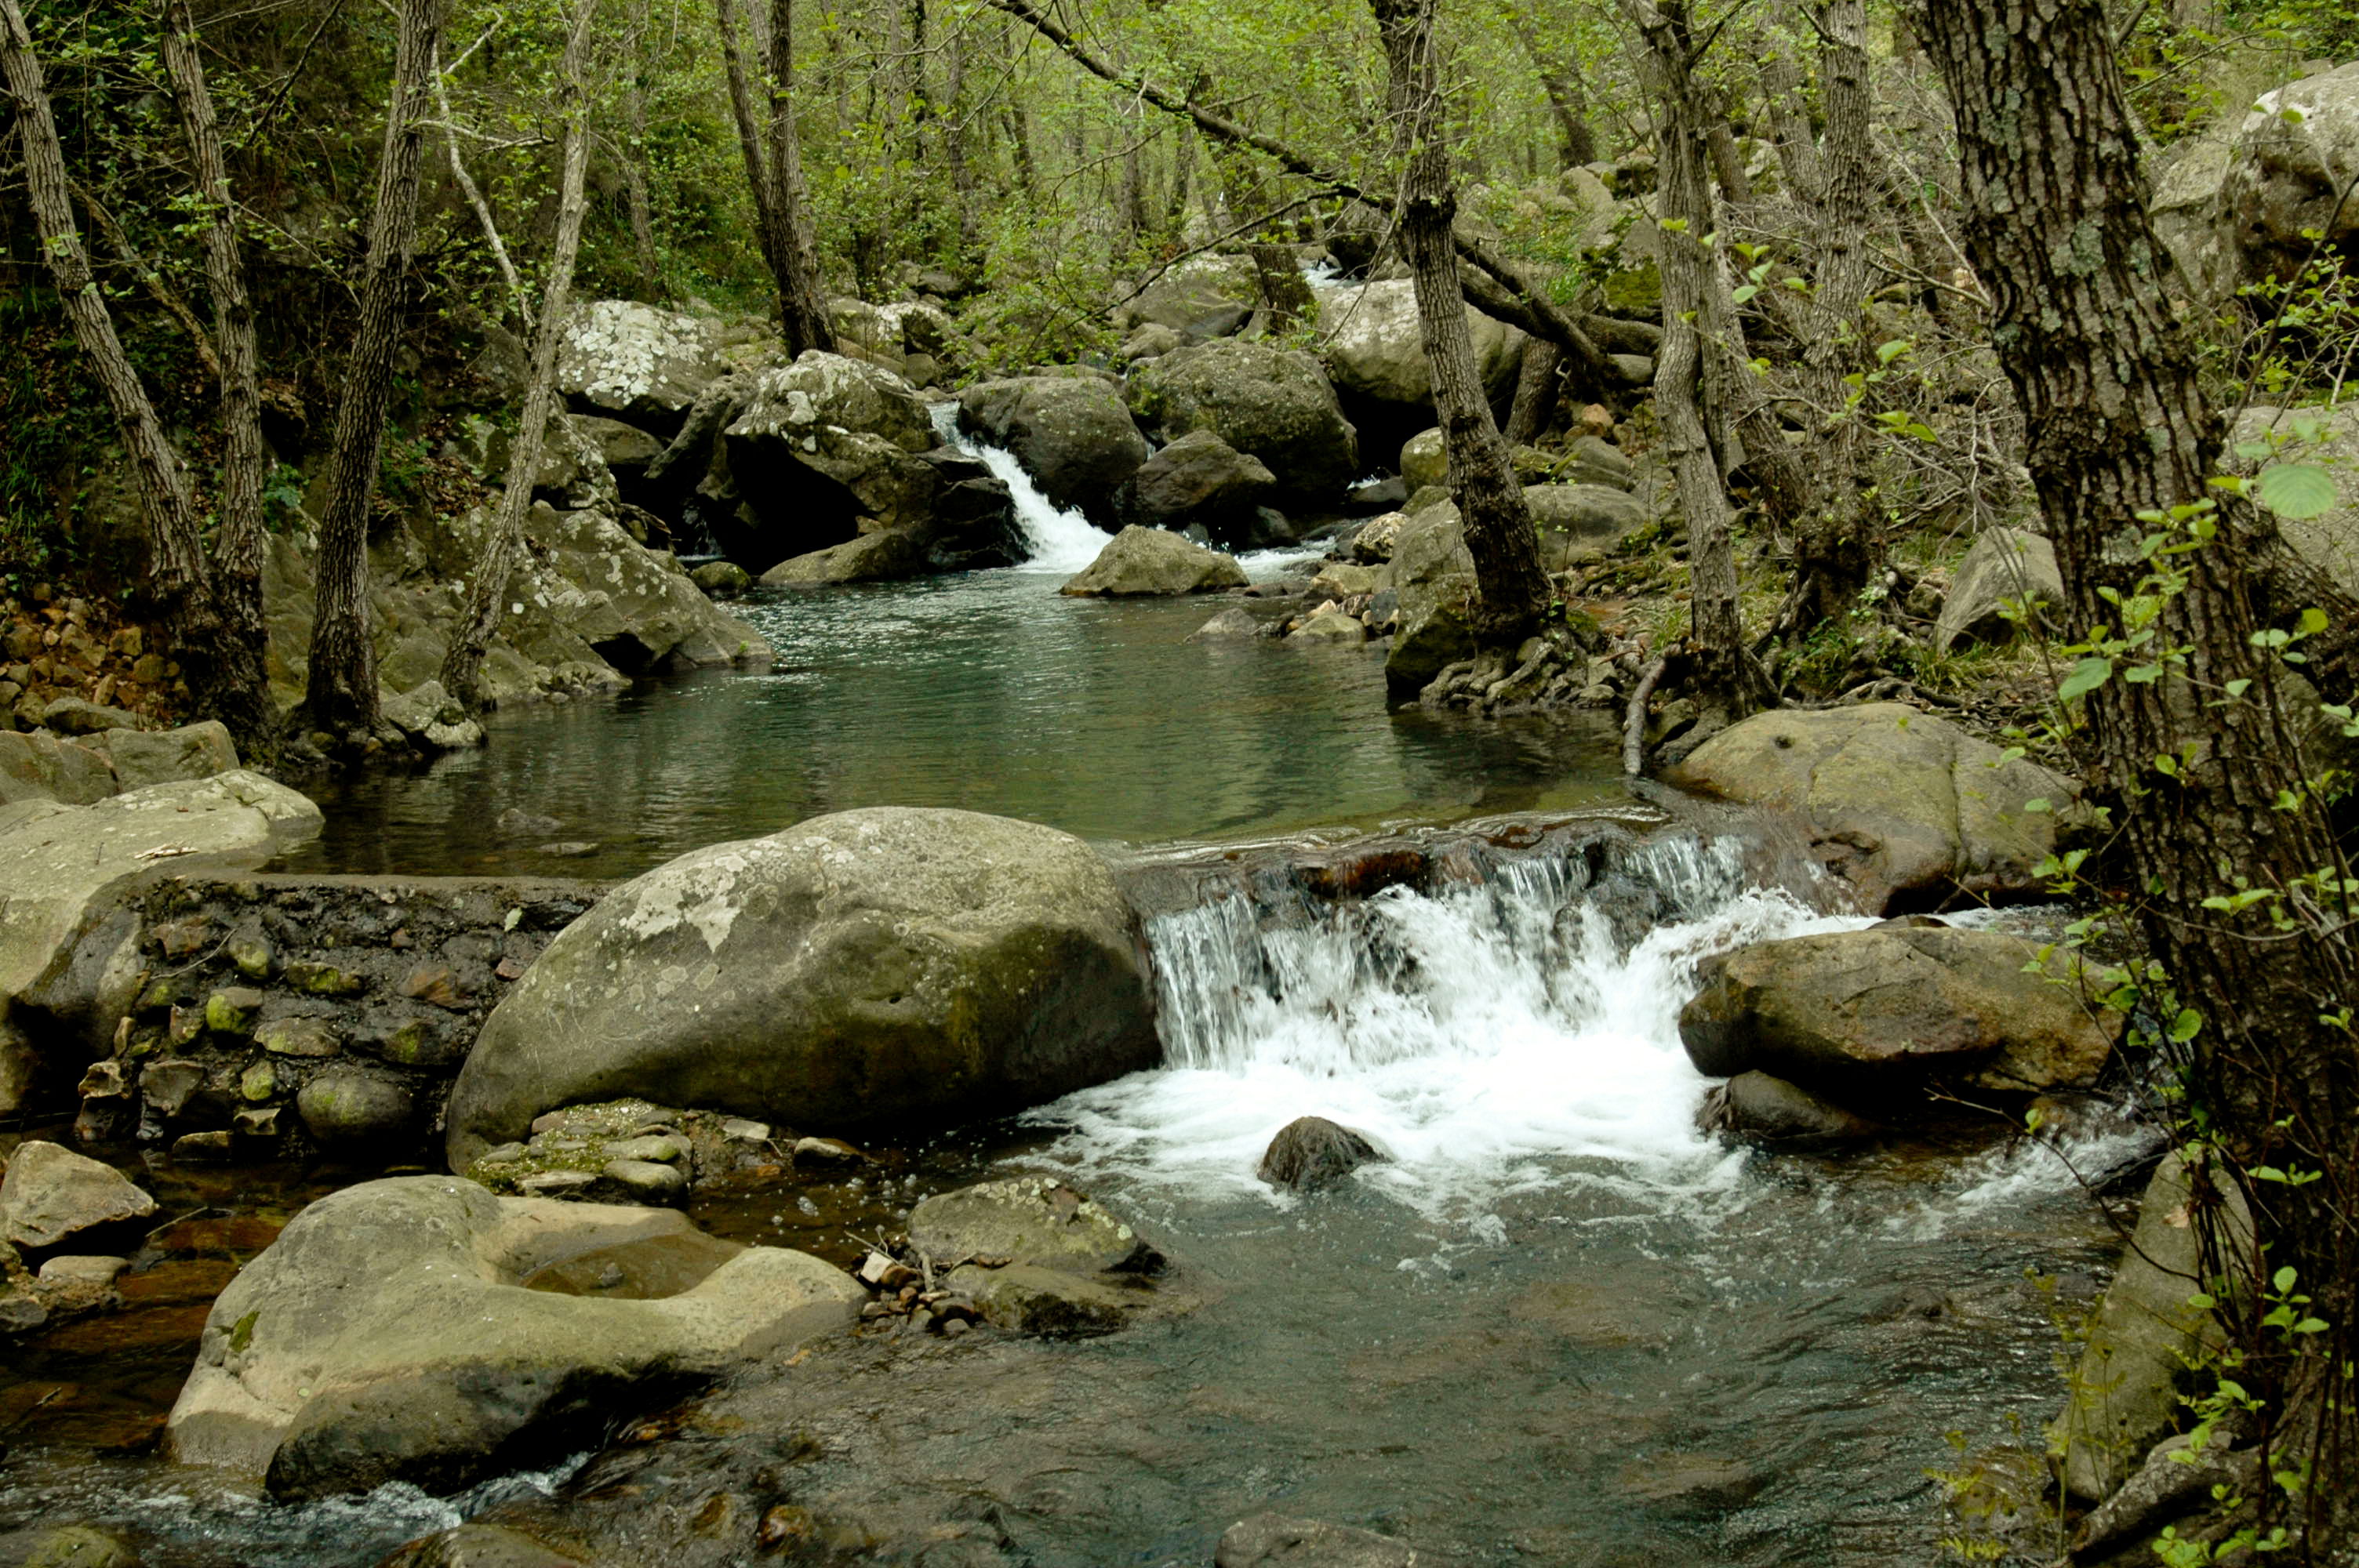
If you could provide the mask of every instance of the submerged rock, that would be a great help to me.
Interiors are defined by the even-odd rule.
[[[1272,1139],[1260,1162],[1256,1174],[1274,1187],[1299,1192],[1313,1191],[1341,1180],[1364,1163],[1386,1158],[1363,1134],[1322,1118],[1307,1115],[1289,1123]]]
[[[1241,607],[1230,607],[1212,616],[1184,641],[1190,643],[1225,642],[1258,639],[1265,634],[1261,622],[1252,612]]]
[[[1430,1554],[1422,1554],[1403,1541],[1369,1531],[1323,1521],[1263,1513],[1238,1522],[1223,1532],[1215,1549],[1214,1568],[1419,1568],[1438,1563]]]
[[[56,1249],[85,1232],[106,1229],[156,1214],[155,1199],[111,1166],[47,1141],[27,1141],[9,1156],[5,1177],[0,1177],[0,1238],[26,1249],[43,1250]]]
[[[453,1089],[447,1114],[451,1163],[462,1171],[488,1146],[523,1137],[536,1116],[555,1107],[634,1094],[658,1103],[850,1130],[885,1119],[1032,1104],[1154,1064],[1159,1054],[1135,916],[1103,859],[1079,839],[1045,827],[962,811],[880,807],[821,816],[769,838],[715,845],[682,857],[617,889],[558,936],[490,1017]]]
[[[1076,1190],[1049,1177],[1019,1177],[985,1183],[929,1198],[911,1210],[908,1227],[911,1243],[940,1264],[985,1256],[1074,1273],[1149,1271],[1160,1263],[1159,1256],[1132,1227]]]
[[[1068,596],[1093,597],[1177,596],[1248,584],[1248,577],[1233,557],[1195,545],[1180,535],[1136,525],[1125,526],[1090,566],[1066,582],[1060,591]]]
[[[2060,959],[2060,979],[2025,970],[2039,955],[2039,945],[2006,934],[1961,930],[1928,921],[1757,943],[1706,963],[1701,990],[1681,1010],[1681,1041],[1699,1070],[1715,1077],[1765,1072],[1815,1090],[1886,1095],[1908,1088],[1937,1072],[1965,1079],[1981,1087],[2022,1093],[2088,1086],[2102,1073],[2125,1021],[2082,992],[2078,968]]]
[[[2014,758],[1943,719],[1898,703],[1875,703],[1814,712],[1779,711],[1754,716],[1709,739],[1663,777],[1674,785],[1743,804],[1784,810],[1799,817],[1822,863],[1852,887],[1867,914],[1895,914],[1897,905],[1936,903],[1958,895],[2028,894],[2042,886],[2036,870],[2054,849],[2057,817],[2077,793],[2071,783],[2022,758]],[[2050,810],[2027,810],[2035,799],[2048,801]]]
[[[435,1490],[462,1487],[487,1466],[512,1465],[531,1449],[561,1454],[579,1445],[582,1422],[605,1422],[634,1405],[668,1400],[734,1366],[849,1325],[865,1293],[840,1271],[801,1253],[764,1247],[736,1250],[689,1289],[657,1299],[594,1299],[526,1287],[527,1277],[596,1250],[701,1234],[672,1211],[498,1197],[471,1181],[431,1176],[386,1179],[346,1189],[309,1206],[230,1283],[210,1313],[196,1365],[169,1417],[167,1436],[175,1457],[263,1476],[274,1497],[307,1498],[406,1480]]]

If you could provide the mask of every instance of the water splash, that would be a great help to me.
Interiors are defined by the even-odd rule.
[[[1262,1192],[1252,1172],[1270,1135],[1299,1115],[1321,1115],[1365,1132],[1392,1156],[1361,1179],[1432,1216],[1477,1209],[1502,1193],[1580,1181],[1658,1195],[1727,1185],[1743,1161],[1695,1129],[1694,1109],[1707,1085],[1680,1047],[1676,1021],[1703,957],[1749,942],[1867,925],[1859,917],[1818,915],[1785,893],[1747,885],[1739,843],[1675,838],[1619,849],[1599,873],[1575,850],[1509,861],[1482,884],[1427,894],[1402,887],[1283,921],[1235,893],[1149,922],[1168,1066],[1071,1097],[1039,1114],[1071,1129],[1055,1154],[1075,1165],[1157,1184]]]
[[[930,416],[935,430],[946,445],[984,463],[992,475],[1007,485],[1028,556],[1016,569],[1069,574],[1086,568],[1111,540],[1113,535],[1091,524],[1080,511],[1057,507],[1047,499],[1016,457],[1003,449],[984,443],[960,427],[958,403],[947,399],[932,406]]]

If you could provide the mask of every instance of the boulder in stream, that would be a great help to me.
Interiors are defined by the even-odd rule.
[[[2054,849],[2057,818],[2078,793],[2071,782],[2021,757],[2012,757],[1948,721],[1901,703],[1874,703],[1812,712],[1784,710],[1756,715],[1712,737],[1663,776],[1674,785],[1742,804],[1780,810],[1797,816],[1822,863],[1853,888],[1864,913],[1886,914],[1936,905],[1959,895],[2027,895],[2042,886],[2036,870]]]
[[[1765,1072],[1751,1070],[1737,1075],[1708,1094],[1698,1116],[1699,1124],[1704,1130],[1726,1132],[1773,1146],[1805,1148],[1863,1141],[1877,1136],[1882,1130],[1873,1123],[1786,1080]]]
[[[1282,505],[1332,506],[1361,472],[1357,430],[1344,416],[1326,373],[1311,355],[1259,342],[1227,341],[1167,354],[1138,371],[1133,395],[1143,417],[1173,442],[1193,433],[1206,432],[1266,467]]]
[[[851,1324],[867,1293],[839,1270],[800,1252],[717,1241],[669,1210],[500,1197],[460,1177],[413,1176],[363,1183],[310,1205],[230,1283],[209,1314],[196,1364],[167,1422],[174,1457],[261,1476],[275,1498],[297,1498],[366,1489],[395,1479],[451,1490],[484,1473],[579,1448],[583,1431],[641,1405],[669,1400],[734,1367]],[[568,1294],[564,1280],[617,1273],[641,1287]]]
[[[21,1143],[8,1158],[5,1177],[0,1177],[0,1239],[28,1251],[52,1251],[71,1241],[86,1249],[91,1232],[109,1236],[127,1224],[152,1217],[158,1207],[151,1196],[111,1166],[51,1142],[36,1140]]]
[[[963,422],[1014,455],[1051,503],[1104,518],[1113,515],[1116,493],[1148,461],[1148,450],[1116,385],[1092,373],[1013,377],[967,386],[958,396]]]
[[[1681,1040],[1698,1070],[1717,1077],[1763,1072],[1820,1092],[1875,1098],[1906,1090],[1937,1074],[1995,1091],[2030,1094],[2051,1088],[2088,1087],[2102,1073],[2125,1021],[2085,993],[2078,964],[2060,954],[2057,978],[2026,970],[2040,953],[2040,945],[2007,934],[1957,929],[1923,918],[1864,929],[1756,943],[1706,963],[1701,989],[1680,1014]]]
[[[1105,860],[1080,839],[1042,826],[962,811],[879,806],[819,817],[777,835],[701,849],[623,885],[561,933],[491,1015],[452,1091],[447,1114],[451,1163],[462,1171],[487,1147],[524,1137],[535,1117],[557,1107],[635,1095],[657,1103],[850,1130],[894,1119],[1029,1105],[1155,1064],[1160,1054],[1136,917]]]
[[[1321,1117],[1299,1117],[1279,1130],[1264,1153],[1256,1173],[1261,1180],[1283,1191],[1310,1192],[1340,1181],[1363,1164],[1386,1158],[1364,1135]]]
[[[990,1182],[929,1198],[912,1210],[909,1220],[910,1244],[937,1265],[955,1264],[944,1278],[945,1287],[971,1301],[984,1320],[1009,1332],[1050,1338],[1085,1337],[1121,1330],[1142,1313],[1168,1303],[1152,1279],[1166,1261],[1130,1225],[1053,1177],[1021,1177]]]
[[[1185,434],[1148,458],[1131,481],[1128,510],[1147,525],[1177,530],[1199,523],[1214,537],[1226,538],[1247,532],[1259,503],[1275,489],[1274,476],[1260,460],[1236,450],[1208,429]]]
[[[1059,591],[1075,597],[1130,597],[1175,596],[1247,585],[1249,578],[1233,557],[1197,545],[1180,535],[1133,524],[1123,529],[1088,567],[1067,581]]]

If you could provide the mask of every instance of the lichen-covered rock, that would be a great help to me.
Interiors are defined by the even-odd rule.
[[[1421,432],[1405,443],[1399,455],[1398,472],[1408,493],[1414,494],[1426,487],[1445,485],[1447,481],[1447,453],[1441,430],[1435,427]]]
[[[2052,543],[2043,536],[2020,529],[1993,528],[1978,536],[1956,568],[1933,633],[1936,651],[1946,652],[1961,644],[2000,643],[2015,636],[2022,624],[2006,611],[2019,606],[2034,625],[2063,602],[2063,589]]]
[[[2243,120],[2222,191],[2223,209],[2242,250],[2245,276],[2289,280],[2322,243],[2332,251],[2344,251],[2359,234],[2359,214],[2344,198],[2350,169],[2359,166],[2359,62],[2308,76],[2259,96]]]
[[[1050,1177],[1017,1177],[988,1182],[925,1199],[911,1211],[908,1227],[911,1243],[930,1258],[943,1264],[984,1257],[1073,1273],[1149,1271],[1161,1261],[1151,1247],[1128,1225],[1079,1192]]]
[[[1126,331],[1148,326],[1165,329],[1185,344],[1228,337],[1244,327],[1261,300],[1257,275],[1249,256],[1199,254],[1177,263],[1112,312],[1115,326]]]
[[[699,849],[620,887],[560,935],[491,1016],[453,1089],[447,1115],[451,1163],[462,1171],[487,1147],[521,1137],[536,1115],[558,1106],[635,1095],[663,1104],[848,1129],[886,1119],[1033,1103],[1153,1064],[1159,1054],[1135,916],[1103,858],[1079,839],[1040,826],[959,811],[880,807],[819,817],[775,836]]]
[[[1551,572],[1563,571],[1573,559],[1608,550],[1647,522],[1645,507],[1624,490],[1582,481],[1527,485],[1522,492],[1533,520],[1543,569]]]
[[[1249,579],[1233,557],[1197,545],[1180,535],[1133,524],[1123,529],[1090,566],[1066,582],[1059,591],[1072,597],[1175,596],[1247,585]]]
[[[0,807],[28,801],[76,806],[92,804],[117,793],[117,782],[109,755],[95,745],[40,732],[22,733],[0,729]]]
[[[921,538],[914,530],[885,529],[861,535],[852,540],[782,561],[761,575],[759,581],[765,587],[813,586],[896,580],[921,574],[928,567],[928,553]]]
[[[1014,377],[977,383],[960,392],[962,423],[1014,455],[1050,503],[1109,519],[1115,514],[1117,494],[1148,460],[1148,449],[1115,385],[1096,376],[1079,374]]]
[[[724,490],[705,511],[723,552],[757,575],[781,560],[847,541],[860,533],[864,518],[873,526],[915,527],[929,516],[940,482],[935,469],[919,457],[938,443],[925,406],[906,380],[873,364],[812,350],[788,365],[755,375],[738,412],[723,432],[720,473],[705,484]]]
[[[1664,775],[1669,784],[1732,801],[1786,812],[1797,817],[1822,862],[1853,889],[1864,912],[1885,914],[1905,902],[1921,907],[1960,895],[2027,894],[2041,886],[2035,871],[2053,849],[2057,817],[2077,794],[2071,783],[2024,759],[2011,757],[1948,721],[1898,703],[1877,703],[1813,712],[1780,711],[1754,716],[1710,739]],[[2046,801],[2049,809],[2026,809],[2032,801]]]
[[[1204,430],[1267,468],[1281,506],[1334,505],[1361,471],[1357,431],[1343,414],[1332,383],[1315,357],[1252,341],[1229,341],[1163,355],[1136,373],[1135,396],[1141,415],[1169,440]]]
[[[559,348],[557,387],[578,411],[612,416],[667,436],[675,430],[700,392],[731,370],[777,351],[753,335],[729,330],[721,323],[625,299],[578,303],[570,313]]]
[[[217,720],[208,720],[167,730],[113,730],[102,736],[120,789],[130,790],[151,784],[199,780],[236,769],[241,765],[234,744],[226,728]]]
[[[1405,409],[1430,409],[1432,379],[1424,353],[1421,322],[1411,281],[1405,278],[1321,291],[1317,322],[1322,359],[1337,389]],[[1491,396],[1502,396],[1510,389],[1519,367],[1524,335],[1468,307],[1467,317],[1481,377]]]
[[[1357,616],[1348,613],[1331,602],[1322,605],[1288,634],[1288,643],[1305,645],[1354,646],[1367,642],[1366,626]]]
[[[2004,933],[1960,930],[1929,919],[1754,944],[1705,964],[1702,987],[1680,1014],[1681,1040],[1698,1070],[1717,1077],[1761,1071],[1818,1091],[1885,1095],[1914,1085],[1937,1073],[1984,1088],[2026,1093],[2093,1085],[2107,1062],[2125,1020],[2085,993],[2078,966],[2060,956],[2056,979],[2027,969],[2038,957],[2040,945]]]
[[[723,1260],[690,1287],[650,1299],[598,1298],[527,1287],[526,1281],[602,1252],[626,1271],[636,1249],[701,1235],[673,1211],[497,1197],[473,1181],[419,1175],[365,1183],[311,1204],[228,1285],[209,1314],[195,1366],[167,1422],[173,1456],[260,1476],[277,1498],[309,1498],[404,1480],[432,1489],[451,1490],[530,1451],[561,1454],[579,1447],[582,1422],[607,1423],[636,1404],[665,1400],[734,1367],[849,1325],[866,1293],[840,1271],[798,1251],[712,1244]]]

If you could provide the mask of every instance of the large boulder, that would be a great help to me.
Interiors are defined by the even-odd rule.
[[[573,407],[583,414],[613,416],[668,436],[676,431],[699,393],[734,367],[774,349],[752,334],[730,330],[714,321],[627,300],[603,300],[580,303],[570,312],[559,347],[557,385]]]
[[[1644,505],[1624,490],[1592,482],[1528,484],[1523,492],[1535,526],[1543,568],[1552,573],[1566,569],[1574,560],[1605,552],[1647,523]]]
[[[1956,568],[1935,628],[1934,645],[1941,653],[1962,644],[1997,643],[2012,639],[2021,626],[2007,611],[2019,605],[2036,623],[2043,611],[2062,606],[2063,589],[2052,543],[2043,536],[2021,529],[1994,528],[1978,536]]]
[[[442,1491],[533,1457],[578,1450],[584,1423],[603,1429],[636,1406],[668,1400],[735,1367],[851,1324],[867,1293],[837,1269],[799,1252],[715,1241],[672,1211],[496,1196],[475,1183],[442,1175],[381,1179],[341,1191],[309,1206],[223,1290],[208,1316],[196,1362],[167,1423],[170,1450],[180,1462],[221,1465],[264,1480],[277,1498],[309,1498],[403,1481]],[[565,1273],[625,1281],[596,1297],[531,1286],[536,1278]],[[679,1291],[681,1254],[697,1254],[701,1279]],[[654,1281],[635,1291],[629,1281],[642,1271]]]
[[[1113,310],[1114,326],[1126,333],[1149,325],[1173,331],[1185,342],[1201,342],[1231,335],[1245,325],[1261,300],[1258,275],[1250,256],[1200,254],[1177,263]]]
[[[1430,411],[1432,375],[1424,353],[1421,322],[1411,281],[1405,278],[1320,291],[1318,322],[1321,357],[1337,388],[1379,404]],[[1524,334],[1469,308],[1466,311],[1480,374],[1490,395],[1500,398],[1510,391],[1519,368]]]
[[[2323,241],[2329,256],[2348,253],[2359,233],[2359,213],[2344,197],[2350,169],[2359,166],[2359,62],[2309,76],[2260,96],[2245,117],[2221,193],[2224,213],[2239,243],[2245,276],[2290,281]]]
[[[1121,530],[1090,566],[1063,584],[1060,593],[1079,597],[1173,596],[1248,585],[1248,576],[1231,556],[1200,546],[1180,535],[1133,524]]]
[[[1144,525],[1177,531],[1196,524],[1224,542],[1246,531],[1256,510],[1275,490],[1275,477],[1260,460],[1234,449],[1210,430],[1196,430],[1179,438],[1150,456],[1132,480],[1128,511]]]
[[[705,514],[723,552],[757,575],[784,559],[850,540],[862,531],[864,518],[873,526],[905,527],[920,524],[929,516],[941,481],[934,467],[919,457],[939,444],[926,406],[905,380],[889,371],[852,358],[811,351],[790,364],[754,375],[721,437],[721,460],[704,481]]]
[[[523,1137],[536,1115],[570,1104],[629,1096],[806,1126],[855,1127],[897,1118],[965,1116],[1042,1100],[1154,1064],[1159,1054],[1136,917],[1103,860],[1081,840],[1045,827],[961,811],[881,807],[821,816],[772,837],[701,849],[622,886],[562,932],[490,1017],[452,1091],[447,1115],[450,1162],[462,1172],[488,1146]]]
[[[984,1183],[925,1199],[910,1210],[908,1230],[912,1244],[940,1266],[981,1257],[1071,1273],[1152,1271],[1161,1260],[1132,1227],[1078,1192],[1049,1177],[1018,1177]]]
[[[1472,656],[1477,648],[1472,616],[1478,595],[1473,563],[1454,503],[1419,512],[1402,523],[1394,535],[1390,558],[1398,601],[1397,631],[1386,654],[1386,672],[1388,687],[1396,697],[1421,691],[1445,666]]]
[[[1333,505],[1361,471],[1357,433],[1344,416],[1328,376],[1311,355],[1259,342],[1226,341],[1166,354],[1137,373],[1135,395],[1142,416],[1169,440],[1197,431],[1209,431],[1235,449],[1260,460],[1273,475],[1281,503]]]
[[[888,529],[864,534],[850,541],[782,561],[761,575],[759,581],[766,586],[816,586],[893,580],[917,576],[926,568],[927,554],[922,537],[914,530]]]
[[[1147,462],[1150,452],[1116,386],[1095,375],[1015,377],[974,384],[959,394],[962,423],[1014,455],[1049,502],[1060,507],[1079,509],[1096,518],[1112,518],[1118,492]]]
[[[546,608],[605,662],[626,675],[766,660],[771,648],[753,629],[712,602],[672,557],[640,548],[613,518],[590,510],[561,514],[537,504],[527,517],[527,534],[540,549],[541,562],[558,582]]]
[[[2178,289],[2207,303],[2225,297],[2243,280],[2243,264],[2223,197],[2228,178],[2236,162],[2237,125],[2217,120],[2203,131],[2176,142],[2150,163],[2153,185],[2148,211],[2157,233],[2176,265]]]
[[[2158,1166],[2147,1188],[2136,1231],[2092,1324],[2057,1433],[2064,1454],[2063,1477],[2068,1492],[2087,1502],[2104,1501],[2123,1485],[2149,1450],[2183,1415],[2192,1367],[2215,1359],[2228,1343],[2216,1316],[2195,1299],[2215,1288],[2203,1271],[2201,1248],[2190,1209],[2199,1195],[2196,1177],[2182,1154],[2173,1152]],[[2252,1219],[2234,1182],[2215,1171],[2205,1201],[2218,1206],[2226,1236],[2249,1243]]]
[[[2058,979],[2030,969],[2040,946],[2005,933],[1962,930],[1926,920],[1753,944],[1706,964],[1701,989],[1680,1013],[1680,1038],[1698,1070],[1715,1077],[1763,1072],[1810,1089],[1870,1099],[1917,1087],[1934,1075],[1993,1090],[2028,1093],[2093,1085],[2123,1032],[2124,1015],[2098,1005],[2068,957],[2057,959]]]
[[[46,1077],[81,1072],[82,1061],[44,1062],[35,1034],[104,1038],[128,1006],[139,975],[135,933],[127,918],[100,930],[89,930],[108,890],[164,862],[179,869],[250,869],[315,837],[323,824],[320,809],[303,795],[242,769],[201,781],[151,785],[76,808],[32,801],[0,810],[0,1116],[13,1113]]]
[[[1712,737],[1664,775],[1676,786],[1794,816],[1828,869],[1848,884],[1866,914],[1891,914],[1903,904],[1924,908],[1958,896],[2022,895],[2040,889],[2037,869],[2054,849],[2057,816],[2076,792],[2069,782],[2027,760],[2013,757],[1943,719],[1901,704],[1878,703],[1812,712],[1779,711],[1756,715]],[[2052,809],[2026,809],[2041,799]]]
[[[120,789],[130,790],[152,784],[200,780],[239,768],[241,762],[228,729],[217,720],[208,720],[163,731],[119,729],[107,731],[103,738]]]

